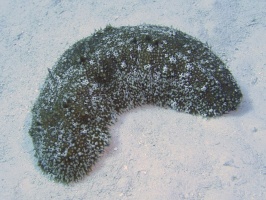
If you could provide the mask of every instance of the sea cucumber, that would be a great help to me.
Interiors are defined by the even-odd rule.
[[[117,117],[120,113],[140,105],[151,104],[206,117],[218,116],[236,109],[242,99],[242,94],[235,80],[223,62],[211,51],[207,45],[180,31],[167,27],[153,25],[125,26],[116,28],[109,25],[104,29],[99,30],[90,36],[77,42],[62,55],[54,67],[50,70],[37,100],[32,109],[32,123],[29,133],[33,141],[36,157],[40,168],[54,180],[65,183],[79,180],[88,173],[110,140],[110,135],[108,131],[108,125],[115,122]]]

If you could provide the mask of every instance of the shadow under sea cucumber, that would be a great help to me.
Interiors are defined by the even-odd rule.
[[[77,42],[61,56],[55,67],[51,69],[38,98],[32,109],[32,123],[29,133],[32,138],[35,150],[35,155],[38,160],[38,164],[42,170],[55,180],[65,183],[79,180],[87,174],[109,142],[110,136],[107,126],[116,121],[116,117],[122,112],[143,104],[151,104],[163,107],[169,107],[175,110],[206,117],[218,116],[236,109],[242,99],[242,94],[235,80],[223,62],[204,44],[192,37],[180,31],[167,27],[151,25],[141,25],[139,26],[125,26],[117,28],[110,26],[96,32],[90,36]]]

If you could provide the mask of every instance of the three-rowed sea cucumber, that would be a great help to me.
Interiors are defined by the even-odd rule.
[[[209,117],[218,116],[236,109],[241,100],[242,94],[233,77],[222,61],[204,44],[192,37],[180,31],[166,27],[150,25],[141,25],[139,26],[127,26],[116,28],[109,26],[102,30],[96,31],[93,35],[79,41],[66,51],[57,62],[55,67],[51,69],[38,98],[32,110],[33,118],[29,132],[32,138],[38,163],[42,170],[56,180],[67,183],[73,181],[77,181],[90,171],[91,167],[103,151],[105,146],[109,143],[110,136],[107,126],[116,121],[117,114],[143,104],[151,104],[170,108],[187,113]]]

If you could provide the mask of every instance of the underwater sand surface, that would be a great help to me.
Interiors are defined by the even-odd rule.
[[[246,0],[236,1],[217,1],[213,0],[189,1],[138,1],[86,1],[81,2],[53,0],[35,1],[27,1],[1,0],[0,5],[0,142],[0,176],[1,180],[0,199],[142,199],[262,199],[266,199],[266,90],[265,86],[266,80],[266,28],[265,17],[266,3],[262,1],[251,2]],[[211,46],[212,51],[224,61],[237,81],[243,94],[243,99],[237,111],[212,119],[207,120],[199,116],[195,116],[153,106],[145,106],[134,109],[121,115],[117,123],[110,127],[112,138],[110,146],[93,168],[92,172],[79,182],[67,186],[50,180],[41,172],[34,157],[33,145],[28,132],[31,120],[31,109],[48,73],[47,68],[51,68],[63,52],[77,41],[92,34],[95,29],[104,28],[108,23],[116,27],[126,25],[138,25],[144,23],[171,26],[197,38]]]

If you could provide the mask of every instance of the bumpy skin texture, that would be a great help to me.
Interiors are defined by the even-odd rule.
[[[56,180],[65,183],[78,180],[90,171],[91,167],[108,144],[110,136],[108,126],[115,121],[118,114],[139,105],[150,104],[171,108],[175,110],[207,117],[218,116],[236,109],[241,100],[242,94],[233,77],[222,61],[209,50],[207,46],[184,33],[171,28],[151,25],[143,25],[139,26],[128,26],[117,28],[109,26],[78,42],[63,54],[53,69],[49,71],[49,75],[32,110],[33,116],[32,125],[29,131],[33,141],[38,163],[42,170]]]

